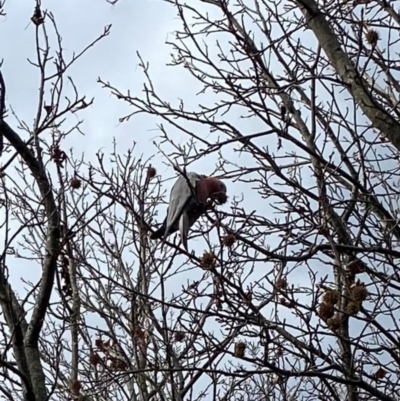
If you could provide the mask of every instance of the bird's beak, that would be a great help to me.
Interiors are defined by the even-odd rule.
[[[220,191],[222,192],[217,192],[212,195],[211,198],[216,201],[217,204],[221,205],[226,203],[228,199],[228,197],[225,192],[224,192]]]

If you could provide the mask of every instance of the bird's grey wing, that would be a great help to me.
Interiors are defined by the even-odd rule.
[[[188,251],[188,234],[191,226],[197,219],[193,219],[193,213],[191,213],[193,207],[197,207],[194,205],[197,204],[197,197],[195,192],[196,188],[196,182],[202,178],[202,176],[196,173],[192,172],[187,174],[188,179],[192,188],[188,187],[190,194],[189,198],[186,204],[184,209],[181,214],[179,221],[179,229],[182,243],[186,251]],[[185,180],[187,185],[187,180]]]
[[[192,198],[192,192],[189,186],[185,177],[180,176],[175,183],[171,190],[168,212],[167,217],[166,228],[164,238],[167,237],[170,230],[178,221],[183,211],[188,203]],[[188,178],[192,186],[195,187],[196,182],[198,178],[198,174],[194,173],[188,173]]]

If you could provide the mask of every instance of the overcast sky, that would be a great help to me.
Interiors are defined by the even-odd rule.
[[[43,1],[43,9],[48,9],[54,14],[59,30],[63,38],[63,48],[67,59],[84,48],[102,32],[105,25],[112,24],[111,34],[95,46],[78,62],[70,72],[81,94],[90,98],[95,96],[95,105],[80,117],[85,119],[84,125],[85,139],[82,143],[81,151],[92,151],[95,139],[98,145],[109,145],[110,139],[113,135],[129,144],[133,140],[140,141],[144,136],[139,134],[152,127],[151,121],[147,121],[147,126],[130,124],[118,126],[118,118],[124,114],[123,104],[110,98],[109,93],[96,82],[99,76],[121,88],[136,90],[141,86],[142,79],[137,68],[138,59],[135,51],[140,51],[152,65],[152,73],[155,79],[166,77],[164,65],[169,51],[163,44],[167,37],[167,33],[173,31],[175,25],[173,8],[160,1],[143,1],[139,2],[123,1],[114,8],[105,1],[96,1],[92,0],[60,2],[56,0]],[[28,122],[33,120],[37,98],[38,78],[38,71],[27,63],[27,57],[35,58],[35,27],[30,21],[34,6],[34,1],[10,2],[6,5],[7,16],[1,25],[2,37],[11,38],[0,42],[1,55],[5,60],[3,69],[8,89],[8,100],[20,117]],[[48,31],[54,51],[55,38],[49,23]],[[165,88],[175,85],[170,76],[165,82]]]

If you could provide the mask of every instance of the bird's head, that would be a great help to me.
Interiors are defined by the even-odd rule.
[[[227,188],[225,184],[220,180],[216,178],[212,177],[205,177],[204,179],[206,191],[207,191],[207,198],[211,198],[211,199],[216,201],[217,203],[221,205],[227,202],[228,197],[227,196]]]

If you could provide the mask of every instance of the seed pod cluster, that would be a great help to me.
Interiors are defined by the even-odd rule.
[[[365,36],[367,43],[368,43],[373,46],[376,46],[380,38],[380,36],[378,31],[374,29],[369,29],[366,34]]]
[[[350,297],[350,301],[347,305],[346,307],[346,311],[349,315],[354,316],[356,316],[360,310],[362,305],[362,302],[366,300],[368,296],[368,291],[363,283],[359,282],[358,282],[351,287],[349,297]]]
[[[234,244],[236,242],[236,238],[234,234],[226,234],[222,239],[222,241],[223,245],[229,248],[231,248]]]
[[[216,257],[214,253],[215,252],[204,252],[204,253],[201,260],[201,267],[205,270],[211,270],[215,267],[216,263]]]

